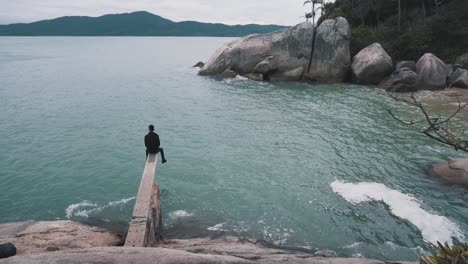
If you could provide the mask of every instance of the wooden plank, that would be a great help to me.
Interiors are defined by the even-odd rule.
[[[157,161],[157,154],[150,154],[147,159],[142,178],[140,184],[138,193],[136,198],[135,205],[127,236],[125,243],[125,247],[146,247],[148,244],[148,236],[154,236],[150,230],[152,225],[154,225],[152,203],[154,178]]]
[[[159,185],[156,185],[155,183],[155,191],[154,204],[154,208],[155,216],[154,214],[155,220],[154,218],[155,226],[155,239],[156,243],[160,241],[161,239],[162,218],[162,214],[160,204],[160,192]]]

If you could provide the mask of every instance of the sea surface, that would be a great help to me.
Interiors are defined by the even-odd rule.
[[[103,225],[124,232],[132,212],[134,201],[145,163],[143,139],[149,124],[155,125],[168,159],[168,164],[157,164],[156,181],[160,184],[165,236],[182,238],[217,235],[224,233],[257,238],[277,246],[300,249],[326,255],[412,260],[429,251],[428,242],[442,241],[446,242],[468,241],[468,190],[445,184],[427,175],[430,162],[461,158],[467,155],[435,142],[420,133],[421,127],[408,127],[390,118],[387,108],[406,119],[418,118],[418,109],[394,100],[377,88],[343,84],[264,83],[239,78],[224,80],[198,76],[192,65],[205,60],[229,38],[128,37],[90,38],[57,37],[15,38],[0,38],[0,222],[69,219]]]

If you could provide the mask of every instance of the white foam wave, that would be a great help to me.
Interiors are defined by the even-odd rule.
[[[223,225],[226,223],[219,223],[221,224],[217,224],[211,227],[208,227],[207,230],[214,231],[228,231],[224,229],[223,230]]]
[[[228,78],[223,80],[225,83],[232,84],[238,82],[240,82],[248,80],[248,78],[238,75],[236,77],[232,78]]]
[[[356,248],[362,245],[364,243],[360,242],[356,242],[354,243],[353,243],[349,245],[342,247],[345,248]]]
[[[326,249],[322,249],[324,250],[319,250],[314,253],[314,255],[325,257],[337,257],[337,253],[335,251]]]
[[[175,219],[184,217],[188,217],[193,216],[193,213],[190,213],[184,210],[176,210],[178,211],[174,211],[169,214],[170,218]]]
[[[135,199],[135,197],[130,197],[132,198],[126,198],[116,201],[111,202],[107,205],[110,206],[115,206],[125,204]]]
[[[334,191],[351,203],[356,204],[373,200],[377,201],[381,201],[387,204],[390,208],[392,214],[400,218],[407,220],[417,227],[421,232],[424,240],[434,243],[438,241],[452,243],[452,237],[456,237],[460,240],[464,240],[464,235],[458,226],[446,217],[429,213],[421,208],[421,202],[409,195],[390,188],[382,184],[370,182],[348,183],[339,180],[335,180],[330,186]]]
[[[291,236],[291,235],[287,229],[281,229],[268,227],[264,227],[263,233],[264,235],[264,239],[268,241],[270,241],[275,245],[282,245],[286,244]]]
[[[69,205],[65,210],[67,219],[71,219],[73,217],[89,217],[89,214],[99,212],[107,208],[111,207],[120,206],[125,204],[135,199],[135,197],[130,197],[132,198],[126,198],[116,201],[109,202],[108,204],[101,206],[95,203],[85,200],[79,203]]]
[[[66,213],[66,216],[69,220],[72,216],[76,215],[77,216],[87,216],[87,212],[90,211],[82,208],[88,208],[97,206],[97,204],[92,203],[88,201],[83,201],[81,202],[76,204],[72,204],[70,205],[65,209]]]

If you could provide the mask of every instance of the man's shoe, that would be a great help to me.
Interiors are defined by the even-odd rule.
[[[162,162],[163,164],[167,162],[167,160],[162,160]]]

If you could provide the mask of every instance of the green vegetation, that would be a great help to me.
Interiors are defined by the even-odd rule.
[[[394,60],[418,60],[424,53],[431,52],[447,63],[454,63],[456,57],[467,51],[468,47],[468,0],[462,0],[337,0],[333,2],[325,4],[324,13],[320,20],[342,16],[348,19],[351,26],[352,37],[351,42],[351,52],[353,56],[366,46],[378,41]]]
[[[27,24],[0,25],[0,36],[207,36],[230,37],[238,37],[256,33],[267,33],[284,28],[284,26],[272,25],[236,25],[232,26],[221,24],[203,23],[192,21],[175,22],[147,12],[135,12],[127,14],[119,14],[107,15],[99,17],[85,17],[79,16],[65,17],[49,20],[45,20]]]
[[[438,242],[437,245],[432,245],[435,251],[431,256],[421,257],[420,262],[422,264],[468,264],[468,244],[454,246],[450,247],[446,242],[444,246]]]

